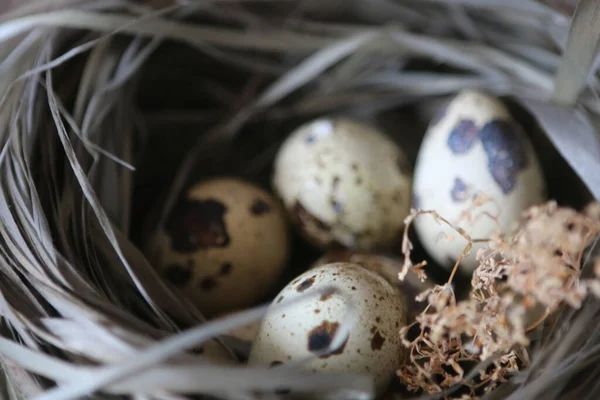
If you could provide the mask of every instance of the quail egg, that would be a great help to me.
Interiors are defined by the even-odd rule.
[[[366,250],[389,247],[396,238],[410,209],[411,177],[411,167],[401,149],[385,134],[364,123],[345,118],[320,118],[305,124],[294,130],[279,149],[274,165],[273,187],[276,193],[282,200],[295,225],[309,241],[321,248],[341,247]]]
[[[417,275],[412,272],[408,273],[403,281],[399,281],[398,274],[402,266],[402,262],[389,256],[379,254],[341,249],[343,250],[332,250],[327,252],[313,264],[313,268],[332,263],[337,263],[341,262],[355,264],[377,273],[385,278],[392,286],[396,288],[400,296],[404,297],[407,307],[408,319],[411,320],[423,310],[426,305],[426,302],[417,302],[415,298],[422,292],[434,285],[429,281],[421,281]]]
[[[331,263],[307,271],[288,284],[276,297],[272,304],[278,305],[302,295],[317,292],[315,299],[291,304],[282,310],[274,311],[272,306],[263,320],[249,356],[249,365],[267,365],[297,361],[312,357],[308,363],[301,364],[301,368],[314,371],[363,374],[372,376],[376,390],[380,393],[386,389],[406,354],[398,330],[407,323],[406,306],[396,290],[383,277],[356,264],[344,263]],[[341,345],[331,350],[330,346],[349,314],[355,317],[348,334],[342,338]],[[339,288],[340,292],[318,294],[319,290],[332,285]]]
[[[425,210],[434,210],[450,222],[462,228],[474,239],[485,239],[494,231],[507,231],[523,210],[546,199],[546,186],[541,166],[533,147],[521,126],[512,118],[504,104],[498,99],[485,93],[468,90],[458,94],[429,126],[421,145],[415,167],[413,190],[413,207]],[[467,240],[447,226],[437,222],[428,215],[421,215],[415,221],[414,226],[421,242],[432,258],[441,265],[449,268],[453,266],[467,244]],[[469,256],[462,261],[460,268],[466,273],[471,273],[478,265],[475,258],[477,249],[483,245],[475,245]]]
[[[191,187],[174,207],[166,222],[164,231],[155,243],[157,256],[156,264],[159,271],[166,280],[178,288],[207,316],[214,316],[247,307],[263,299],[279,278],[288,259],[290,243],[285,213],[275,197],[253,184],[239,179],[226,177],[204,181]]]

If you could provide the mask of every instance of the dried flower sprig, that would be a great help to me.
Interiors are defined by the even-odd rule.
[[[559,206],[553,201],[527,209],[509,233],[494,233],[487,241],[486,246],[477,252],[478,267],[473,274],[471,291],[467,300],[457,301],[451,283],[461,258],[467,255],[474,242],[464,230],[456,227],[433,211],[413,211],[407,219],[403,247],[405,257],[404,268],[398,277],[402,280],[411,269],[421,273],[424,262],[414,265],[410,259],[411,244],[406,233],[410,224],[419,214],[428,214],[452,227],[469,242],[458,261],[448,283],[436,286],[420,294],[418,300],[427,302],[427,306],[412,325],[402,329],[400,333],[404,343],[409,349],[408,361],[396,373],[410,391],[424,391],[428,393],[446,393],[446,398],[476,398],[482,393],[488,392],[507,379],[513,373],[529,365],[528,347],[530,340],[527,333],[564,305],[578,309],[589,292],[600,298],[600,264],[596,263],[593,278],[581,279],[584,251],[600,233],[600,203],[593,203],[582,212]],[[485,368],[468,378],[470,369],[484,361],[490,361]]]

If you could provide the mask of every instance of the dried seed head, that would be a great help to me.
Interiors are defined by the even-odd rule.
[[[410,349],[408,362],[396,372],[410,390],[439,393],[458,384],[467,390],[447,398],[475,398],[480,394],[491,390],[509,378],[511,374],[528,365],[528,331],[542,322],[562,305],[579,308],[588,292],[600,298],[600,259],[594,263],[594,279],[583,280],[580,275],[584,260],[584,251],[600,233],[600,203],[592,203],[582,212],[559,206],[553,201],[527,209],[511,232],[490,236],[486,247],[479,250],[477,256],[479,264],[472,278],[472,288],[468,299],[457,302],[450,282],[429,289],[418,296],[419,300],[426,300],[429,306],[417,317],[415,326],[401,330],[402,342]],[[403,246],[405,256],[404,273],[417,268],[409,258],[412,247],[405,234]],[[469,381],[464,377],[473,365],[487,360],[493,360]],[[407,227],[418,214],[428,214],[440,221],[451,225],[434,211],[419,211],[407,218]],[[417,326],[418,334],[410,336]],[[461,233],[467,240],[471,240],[466,233]]]

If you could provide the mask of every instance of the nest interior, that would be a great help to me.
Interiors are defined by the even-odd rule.
[[[593,199],[589,189],[541,128],[538,120],[519,101],[522,97],[545,101],[548,93],[543,80],[557,69],[560,45],[549,39],[554,30],[567,34],[568,18],[549,7],[534,8],[529,16],[535,25],[514,18],[523,9],[498,6],[494,8],[444,5],[432,0],[420,5],[410,1],[378,2],[372,7],[360,0],[347,7],[337,2],[216,2],[208,6],[181,5],[159,17],[190,26],[215,29],[215,38],[223,33],[224,40],[182,40],[167,31],[166,37],[119,32],[100,38],[101,29],[86,29],[81,26],[33,31],[28,36],[38,41],[34,61],[39,66],[76,48],[81,53],[31,75],[12,91],[21,93],[23,107],[13,106],[14,127],[2,137],[8,152],[2,163],[3,221],[2,293],[4,301],[5,337],[55,359],[83,366],[108,364],[184,329],[201,326],[205,318],[158,277],[143,255],[146,241],[174,198],[187,186],[211,176],[232,175],[249,179],[270,191],[272,161],[279,144],[297,125],[320,116],[345,115],[375,123],[400,144],[414,166],[421,139],[433,114],[451,96],[464,88],[479,88],[503,97],[532,140],[541,159],[551,198],[564,205],[580,208]],[[64,6],[91,13],[137,17],[169,4],[142,6],[134,1],[115,6],[98,1]],[[262,301],[268,303],[276,292],[322,254],[295,236],[291,263],[277,288]],[[121,349],[103,342],[99,348],[113,353],[106,357],[78,340],[77,330],[105,333],[126,343]],[[34,369],[35,375],[11,375],[12,383],[34,393],[55,383],[53,376]],[[552,391],[554,398],[577,387],[577,377],[558,383],[541,374],[546,386],[534,393],[542,398]],[[491,48],[526,65],[525,72],[485,54]],[[232,384],[235,376],[222,380],[223,390],[231,398],[242,398],[243,389]],[[523,37],[526,45],[541,51],[548,57],[524,59],[525,47],[509,46]],[[532,390],[523,380],[538,383],[531,375],[505,389],[518,399],[519,391]],[[439,283],[446,279],[449,272],[429,261],[428,274]],[[428,258],[412,231],[415,260]],[[244,32],[263,37],[265,42],[244,45]],[[460,275],[455,281],[457,291],[468,289],[470,277]],[[481,57],[483,61],[462,61],[455,56],[461,52]],[[136,389],[114,389],[112,396],[136,393]],[[587,375],[597,376],[599,369],[589,366]],[[229,31],[239,35],[227,38]]]

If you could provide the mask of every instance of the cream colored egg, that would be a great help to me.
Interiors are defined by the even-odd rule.
[[[546,185],[540,163],[532,145],[521,126],[512,118],[507,109],[498,99],[483,93],[474,91],[464,91],[455,97],[443,112],[430,125],[420,148],[415,168],[413,190],[413,207],[425,210],[434,210],[452,223],[462,228],[474,239],[485,239],[495,230],[504,231],[508,230],[524,209],[546,199]],[[431,216],[423,215],[416,219],[415,228],[422,243],[433,259],[445,267],[452,268],[468,241],[445,225],[437,223]],[[481,244],[475,246],[460,267],[469,274],[477,267],[476,254]],[[474,198],[487,199],[483,204],[475,206]]]
[[[355,264],[343,263],[333,263],[309,270],[288,284],[275,299],[272,305],[277,305],[332,285],[338,287],[341,292],[316,297],[312,300],[293,304],[283,310],[275,311],[271,308],[263,321],[252,347],[249,359],[249,365],[271,365],[304,360],[312,356],[312,361],[300,367],[313,371],[366,374],[372,376],[378,393],[385,390],[403,360],[405,349],[400,340],[399,329],[406,324],[406,306],[396,290],[381,276]],[[325,354],[320,353],[328,349],[350,312],[355,318],[347,336],[343,337],[342,345]]]
[[[190,188],[174,208],[166,223],[164,233],[158,241],[156,265],[164,278],[177,287],[206,315],[212,316],[247,307],[263,299],[280,276],[287,261],[290,245],[284,210],[278,203],[277,199],[256,185],[235,178],[220,178],[202,182]]]
[[[404,297],[407,308],[407,313],[409,321],[413,320],[415,316],[422,312],[427,303],[415,301],[416,296],[433,286],[432,281],[421,281],[419,277],[413,272],[409,272],[404,280],[400,281],[398,275],[402,267],[402,262],[390,256],[366,252],[347,250],[330,250],[315,262],[311,268],[315,268],[332,263],[337,263],[341,262],[355,264],[377,273],[386,279],[392,286],[396,288],[400,296]]]
[[[363,123],[343,118],[337,119],[321,118],[301,126],[291,133],[280,149],[275,160],[273,184],[275,191],[282,200],[296,226],[312,243],[322,248],[342,245],[347,248],[363,249],[384,248],[390,245],[397,236],[410,209],[411,169],[403,152],[393,141],[381,132]]]

